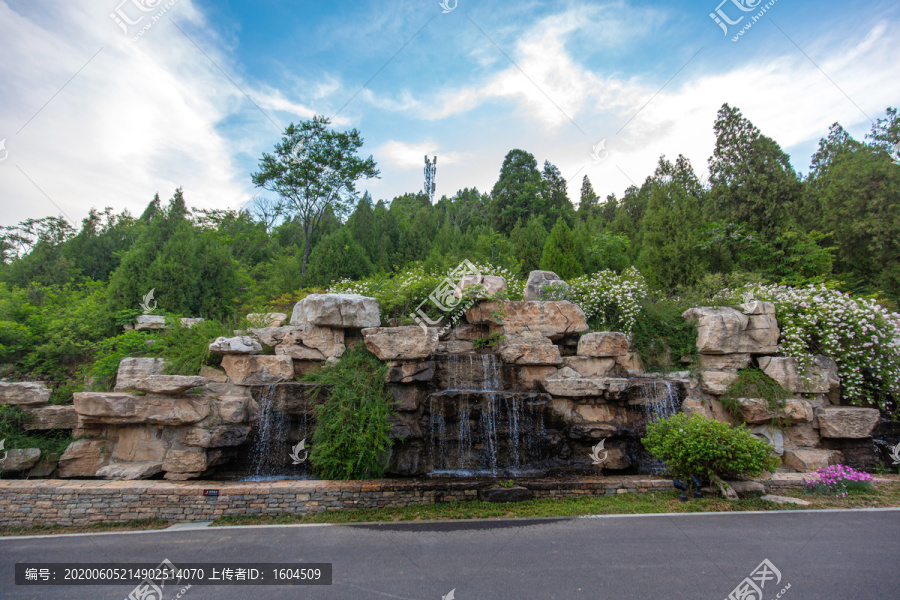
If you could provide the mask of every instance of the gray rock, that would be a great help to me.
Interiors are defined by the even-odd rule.
[[[215,354],[238,355],[256,355],[262,353],[262,347],[259,342],[249,336],[238,336],[230,338],[220,337],[213,342],[209,344],[209,351]]]
[[[0,405],[37,405],[46,404],[49,400],[51,391],[44,384],[37,382],[0,382]]]
[[[105,479],[120,480],[135,480],[146,479],[161,472],[162,470],[162,463],[158,462],[139,462],[135,463],[112,463],[98,469],[96,475]]]
[[[173,395],[181,394],[191,389],[205,386],[208,382],[204,377],[196,376],[166,375],[151,375],[146,377],[132,380],[130,380],[128,389],[146,393]]]
[[[482,488],[478,490],[478,500],[485,502],[499,503],[510,502],[519,502],[531,500],[534,496],[533,492],[529,489],[523,486],[515,485],[508,487],[504,487],[497,485]]]
[[[296,326],[307,324],[330,327],[349,328],[360,328],[377,327],[381,325],[378,303],[374,298],[353,294],[311,294],[296,304],[293,310],[290,324]]]
[[[870,437],[880,418],[879,410],[872,408],[848,407],[822,407],[816,411],[821,436],[827,438],[846,438],[857,439]]]
[[[616,332],[595,332],[582,335],[579,339],[577,349],[577,355],[582,356],[601,358],[624,356],[628,353],[629,349],[627,339],[624,333]]]
[[[776,381],[785,389],[795,393],[826,394],[833,388],[840,385],[840,381],[836,361],[824,356],[817,356],[811,366],[806,369],[802,368],[797,358],[788,357],[760,357],[759,362],[760,368],[770,377]]]
[[[557,340],[569,334],[580,333],[588,329],[584,313],[580,307],[567,301],[515,301],[499,302],[482,302],[466,311],[465,315],[468,323],[494,326],[499,325],[506,337],[519,336],[527,332]]]
[[[125,424],[135,424],[152,423],[162,425],[180,425],[198,422],[210,414],[210,400],[204,397],[186,398],[143,396],[121,393],[75,392],[74,397],[74,405],[81,423]]]
[[[145,330],[158,330],[165,329],[166,327],[165,317],[161,315],[139,315],[136,319],[134,329],[138,331]]]
[[[773,354],[778,352],[778,342],[780,331],[774,315],[766,314],[748,316],[737,310],[727,307],[701,307],[689,309],[683,313],[682,318],[696,323],[698,330],[697,346],[701,354]]]
[[[94,477],[103,464],[106,458],[104,450],[106,446],[106,442],[102,440],[77,440],[70,444],[60,458],[58,468],[60,477],[64,478],[75,477]]]
[[[17,472],[27,470],[33,467],[39,461],[41,454],[41,450],[36,448],[30,448],[26,449],[11,449],[2,451],[6,455],[4,459],[0,461],[0,472]]]
[[[551,285],[562,290],[568,290],[569,286],[554,272],[548,271],[535,270],[530,272],[525,287],[523,296],[524,300],[529,301],[533,300],[537,301],[542,300],[546,300],[548,295],[544,288]]]
[[[812,503],[801,499],[785,496],[771,494],[767,494],[760,497],[759,499],[778,504],[793,504],[803,506],[807,506]]]
[[[424,328],[417,326],[403,326],[390,328],[380,327],[363,329],[362,334],[364,338],[366,347],[381,360],[406,360],[426,358],[437,351],[438,343],[438,328]]]
[[[74,406],[42,406],[44,407],[31,408],[25,409],[31,418],[23,423],[24,430],[40,430],[73,429],[77,427],[78,423],[78,416]]]
[[[165,359],[159,358],[135,357],[129,357],[121,360],[118,367],[115,391],[125,391],[130,388],[136,381],[141,380],[154,375],[164,375],[166,367]]]
[[[194,428],[190,429],[183,439],[183,443],[188,446],[193,446],[207,448],[217,448],[242,445],[246,440],[250,431],[250,427],[245,425],[233,425],[229,426],[222,426],[210,428]]]

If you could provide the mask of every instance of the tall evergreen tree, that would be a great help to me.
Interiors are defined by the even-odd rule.
[[[563,279],[570,279],[583,274],[583,268],[575,252],[575,241],[572,232],[562,217],[559,217],[551,231],[544,248],[540,264],[541,270],[553,271]]]
[[[532,214],[543,214],[543,200],[542,195],[543,181],[534,156],[524,150],[514,149],[507,154],[501,167],[500,176],[491,193],[491,214],[494,226],[500,233],[509,234],[518,219],[528,220]]]

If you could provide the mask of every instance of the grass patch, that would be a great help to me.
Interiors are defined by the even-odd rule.
[[[55,534],[90,533],[122,531],[155,530],[167,528],[171,525],[167,520],[159,518],[146,518],[117,523],[98,523],[86,526],[71,526],[67,527],[56,525],[49,526],[0,528],[0,536],[40,535]]]
[[[302,515],[285,514],[276,516],[236,515],[221,517],[213,522],[211,526],[293,524],[302,523],[358,523],[503,518],[568,517],[599,514],[639,514],[785,510],[851,508],[900,507],[900,483],[878,483],[878,489],[850,494],[843,498],[816,496],[808,494],[802,489],[783,491],[778,494],[802,499],[811,503],[808,507],[790,504],[780,505],[751,496],[732,502],[719,498],[693,499],[686,503],[678,500],[678,492],[632,493],[558,499],[541,499],[518,503],[488,503],[475,500],[466,502],[453,502],[405,507],[353,510],[338,510]]]

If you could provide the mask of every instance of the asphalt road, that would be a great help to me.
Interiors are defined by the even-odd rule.
[[[0,599],[125,600],[135,586],[27,586],[14,584],[15,562],[80,562],[159,563],[167,558],[174,564],[193,562],[325,562],[334,564],[332,586],[192,586],[181,594],[183,600],[278,599],[397,599],[441,600],[453,590],[453,600],[528,599],[667,599],[724,599],[767,558],[781,577],[763,580],[762,597],[748,596],[743,600],[900,599],[900,510],[843,511],[675,515],[539,520],[511,520],[355,525],[212,528],[163,532],[0,539]],[[171,600],[184,589],[169,585],[162,600]]]

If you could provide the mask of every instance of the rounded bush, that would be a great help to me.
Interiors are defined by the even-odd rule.
[[[746,427],[732,427],[725,423],[709,419],[697,414],[689,417],[682,412],[671,417],[648,424],[646,436],[643,440],[644,447],[652,454],[664,461],[673,477],[690,481],[691,474],[706,479],[728,479],[757,476],[766,471],[774,471],[778,464],[777,458],[771,456],[771,448],[767,443],[754,437]]]

